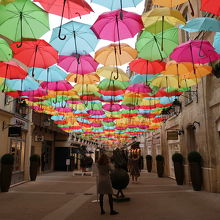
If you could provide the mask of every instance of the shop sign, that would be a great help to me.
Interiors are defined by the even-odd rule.
[[[8,137],[21,137],[22,135],[21,127],[9,127],[8,132]]]
[[[167,140],[178,140],[178,131],[167,131]]]
[[[28,130],[28,123],[27,122],[20,119],[14,117],[14,118],[11,119],[11,124],[14,125],[19,126],[23,129]]]

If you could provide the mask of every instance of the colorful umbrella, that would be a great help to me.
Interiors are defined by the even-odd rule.
[[[41,88],[40,86],[37,90],[28,91],[24,91],[20,94],[23,96],[32,97],[41,97],[47,95],[47,91],[46,90]]]
[[[117,79],[119,81],[129,81],[129,77],[128,76],[123,70],[118,68],[118,67],[105,66],[103,67],[102,67],[98,69],[97,69],[96,73],[101,76],[111,80]]]
[[[6,86],[8,86],[10,89],[22,91],[26,91],[37,90],[39,88],[39,84],[30,77],[28,76],[24,79],[13,79],[11,80],[7,79],[5,80]]]
[[[44,89],[46,89],[56,91],[67,91],[72,89],[73,88],[71,84],[64,80],[62,81],[47,82],[43,82],[39,85]]]
[[[114,91],[118,90],[125,89],[127,88],[129,83],[125,81],[125,82],[114,80],[105,79],[103,80],[99,83],[98,88],[102,90]]]
[[[78,84],[94,84],[100,81],[100,77],[95,73],[90,73],[88,74],[81,75],[77,74],[69,74],[66,78],[66,80],[70,82],[74,82]]]
[[[137,93],[150,93],[152,92],[151,88],[147,85],[146,85],[143,83],[137,83],[132,85],[131,85],[126,89],[129,91]]]
[[[11,79],[23,79],[27,76],[27,72],[23,69],[14,61],[10,61],[8,62],[0,62],[0,77]]]
[[[15,1],[16,0],[0,0],[0,4],[1,4],[5,5]]]
[[[17,0],[7,5],[4,7],[0,7],[0,15],[1,13],[0,22],[0,33],[10,39],[14,41],[22,41],[22,38],[35,38],[35,39],[39,38],[44,34],[50,30],[48,16],[46,12],[36,5],[29,0]],[[16,45],[19,47],[22,45],[22,42]]]
[[[34,78],[37,80],[51,82],[55,81],[64,80],[66,77],[67,75],[68,74],[56,65],[52,65],[46,69],[42,68],[35,68],[34,73]],[[29,70],[29,74],[31,74],[33,72],[33,68],[30,68]]]
[[[133,60],[137,57],[137,51],[128,45],[124,43],[120,45],[121,49],[121,53],[120,54],[120,49],[118,44],[111,44],[108,46],[102,48],[95,52],[95,60],[100,63],[106,66],[111,65],[122,65],[127,63]]]
[[[156,74],[152,75],[150,74],[142,75],[138,74],[136,75],[131,77],[130,82],[128,83],[132,84],[141,83],[145,83],[150,81],[158,75]]]
[[[209,12],[211,13],[219,16],[220,14],[220,1],[208,0],[201,0],[201,10],[204,11]]]
[[[12,59],[12,51],[8,44],[4,39],[0,38],[0,61],[8,61]]]
[[[109,1],[105,0],[92,0],[92,2],[103,6],[111,10],[120,9],[130,7],[135,7],[142,1],[144,0],[107,0]]]
[[[91,28],[94,32],[98,38],[106,40],[115,41],[113,42],[119,41],[119,47],[120,45],[120,41],[124,39],[133,38],[142,28],[143,30],[143,24],[140,15],[122,10],[115,10],[113,11],[104,13],[100,15]]]
[[[203,64],[207,63],[220,59],[220,55],[218,54],[214,51],[214,47],[211,45],[209,41],[191,40],[181,44],[175,48],[170,56],[170,58],[171,58],[177,62],[189,62]]]
[[[218,32],[217,32],[214,37],[214,41],[213,45],[217,53],[220,54],[220,33]]]
[[[153,0],[153,5],[157,5],[170,8],[174,7],[180,4],[182,4],[188,1],[189,0]]]
[[[23,43],[22,47],[18,48],[17,46],[17,42],[11,43],[11,47],[14,53],[14,58],[15,58],[22,62],[29,67],[33,67],[46,68],[56,63],[57,63],[58,55],[57,51],[49,44],[46,41],[42,40],[32,40],[30,41],[23,41]]]
[[[50,41],[51,45],[57,50],[59,51],[59,54],[64,55],[70,56],[74,53],[79,54],[86,54],[91,52],[94,51],[96,46],[98,42],[98,40],[93,31],[90,29],[91,25],[86,24],[72,21],[62,25],[62,37],[60,35],[60,31],[61,29],[58,27],[53,29],[52,35]]]
[[[197,17],[199,18],[194,18],[188,21],[187,22],[185,25],[181,25],[178,27],[188,32],[206,31],[219,32],[220,32],[220,21],[214,18],[204,17]]]
[[[97,85],[93,84],[78,84],[74,86],[74,90],[78,92],[79,93],[84,94],[88,92],[93,92],[98,91]]]
[[[156,60],[157,61],[151,61],[141,58],[139,58],[133,61],[129,64],[130,68],[130,70],[140,74],[155,74],[159,73],[165,69],[166,62],[160,62]]]
[[[97,68],[98,64],[93,58],[91,55],[88,54],[84,55],[74,54],[71,56],[59,56],[58,65],[60,66],[68,72],[70,72],[80,74],[85,74],[93,72],[95,72]]]
[[[138,51],[138,56],[152,61],[153,60],[161,59],[168,57],[176,46],[178,45],[178,28],[174,27],[163,32],[163,34],[161,33],[157,34],[153,34],[147,31],[143,31],[136,43],[136,47]],[[163,50],[161,50],[162,40],[162,38],[164,43],[163,47]]]

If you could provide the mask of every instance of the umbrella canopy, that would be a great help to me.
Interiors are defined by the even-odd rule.
[[[120,9],[130,7],[136,7],[139,3],[143,1],[144,0],[107,0],[109,1],[105,0],[92,0],[92,2],[103,6],[111,10]]]
[[[24,79],[13,79],[11,80],[7,79],[5,80],[6,86],[8,86],[10,89],[22,91],[26,91],[37,90],[39,88],[39,84],[30,77],[28,76]]]
[[[37,90],[28,91],[24,91],[20,94],[22,94],[22,96],[33,97],[41,97],[47,95],[47,91],[46,90],[41,88],[40,86]]]
[[[153,0],[153,5],[164,6],[162,7],[167,7],[171,8],[180,4],[182,4],[188,1],[189,0]]]
[[[34,78],[37,80],[51,82],[55,81],[64,80],[66,77],[67,75],[68,74],[56,65],[52,65],[46,69],[42,68],[35,68],[34,73]],[[30,68],[28,72],[29,72],[30,75],[33,71],[33,68]]]
[[[98,91],[97,85],[93,84],[78,84],[74,86],[74,90],[78,92],[79,93],[85,94],[85,93],[89,92],[93,92]]]
[[[143,83],[138,83],[136,84],[131,85],[126,89],[129,91],[137,93],[148,93],[152,92],[151,88],[147,85],[146,85]]]
[[[166,70],[162,72],[162,74],[167,75],[176,75],[182,78],[197,78],[202,77],[206,75],[211,74],[212,70],[212,68],[211,66],[195,64],[187,62],[183,63],[173,63],[167,64],[166,69]]]
[[[44,89],[46,89],[56,91],[67,91],[72,89],[73,88],[72,85],[65,80],[61,81],[47,82],[43,82],[39,85]]]
[[[108,46],[102,48],[95,52],[95,60],[100,63],[106,66],[111,65],[122,65],[132,61],[133,60],[137,57],[137,51],[128,45],[124,43],[120,45],[120,48],[118,44],[111,44]],[[121,48],[121,50],[119,49]],[[121,51],[121,53],[119,52]]]
[[[95,72],[97,68],[98,64],[99,63],[95,61],[91,55],[88,54],[84,55],[74,54],[71,56],[64,56],[60,55],[59,57],[58,64],[60,66],[68,72],[70,72],[80,74],[85,74],[93,72]]]
[[[5,5],[10,3],[16,0],[0,0],[0,4]]]
[[[204,11],[214,14],[219,16],[220,14],[220,1],[208,0],[201,0],[201,10]]]
[[[209,41],[191,40],[181,44],[175,48],[170,56],[170,58],[171,58],[177,62],[188,62],[204,64],[207,63],[220,59],[220,55],[218,54],[214,51],[214,47],[211,45]]]
[[[27,76],[27,72],[18,65],[19,64],[13,61],[8,61],[10,62],[0,62],[0,77],[11,79],[23,79]]]
[[[69,56],[73,54],[73,53],[86,54],[91,52],[94,51],[96,46],[98,42],[98,40],[96,36],[92,30],[90,29],[91,25],[86,24],[73,21],[71,21],[61,26],[62,28],[62,32],[61,36],[59,36],[60,28],[58,27],[53,29],[52,35],[50,40],[50,44],[60,53],[58,54]]]
[[[49,44],[46,41],[42,40],[32,40],[30,41],[23,41],[23,43],[22,47],[17,48],[17,42],[11,43],[11,47],[14,53],[14,58],[15,58],[22,62],[29,67],[33,67],[46,68],[56,63],[57,63],[58,58],[58,54],[56,50]]]
[[[214,41],[213,45],[217,53],[220,54],[220,33],[218,32],[217,32],[214,37]]]
[[[66,78],[67,81],[72,82],[76,82],[78,84],[94,84],[100,81],[100,77],[95,73],[90,73],[88,74],[81,75],[77,74],[69,74]]]
[[[159,73],[165,69],[166,62],[160,62],[156,60],[157,61],[151,61],[141,58],[139,58],[133,61],[129,64],[130,68],[130,70],[140,74],[155,74]]]
[[[12,59],[12,51],[8,44],[4,39],[0,38],[0,61],[8,61]]]
[[[105,79],[103,80],[99,83],[98,88],[102,90],[114,91],[122,89],[126,89],[127,88],[129,83],[127,82],[125,82],[114,80]]]
[[[118,81],[129,81],[129,77],[128,76],[122,69],[116,68],[118,67],[104,66],[106,67],[102,67],[97,70],[96,73],[100,76],[104,77],[108,79],[113,80],[117,78]]]
[[[176,46],[178,45],[178,28],[174,27],[158,34],[153,34],[147,31],[143,31],[136,43],[136,47],[138,51],[138,56],[151,61],[168,57]],[[163,51],[161,48],[162,42],[163,40]]]
[[[142,24],[141,16],[135,13],[128,12],[123,10],[114,10],[116,11],[107,12],[100,15],[91,28],[94,32],[98,38],[106,40],[114,41],[114,42],[129,38],[133,38],[143,27],[143,22]]]
[[[130,82],[128,83],[132,84],[141,83],[145,83],[150,81],[158,75],[156,74],[152,75],[150,74],[142,75],[138,74],[136,75],[131,77]]]
[[[178,27],[188,32],[206,31],[219,32],[220,32],[220,21],[214,18],[204,17],[197,17],[199,18],[194,18],[188,21],[187,22],[185,25],[181,25]]]
[[[64,17],[69,19],[80,16],[88,14],[93,11],[92,9],[86,1],[82,0],[40,0],[34,0],[35,2],[39,2],[43,7],[44,9],[50,13]]]
[[[0,33],[10,39],[14,41],[19,41],[23,39],[21,38],[35,38],[35,39],[39,38],[44,34],[50,30],[48,16],[46,12],[36,5],[29,0],[17,0],[7,5],[4,7],[0,7],[0,15],[1,13],[0,22]],[[17,45],[21,46],[21,44]]]

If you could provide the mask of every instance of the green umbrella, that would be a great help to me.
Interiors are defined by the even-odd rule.
[[[178,28],[174,27],[163,32],[163,36],[162,37],[162,33],[155,34],[151,34],[153,33],[147,31],[143,31],[140,37],[136,43],[136,47],[138,51],[138,56],[152,61],[154,60],[161,59],[168,57],[176,46],[178,45]],[[163,38],[163,52],[161,49],[162,39]]]
[[[43,10],[29,0],[17,0],[5,6],[0,5],[0,33],[10,39],[14,41],[20,41],[24,38],[31,38],[38,39],[43,35],[50,30],[49,26],[48,13]],[[20,43],[19,47],[22,45]]]
[[[98,110],[102,109],[102,102],[98,102],[88,101],[87,106],[86,104],[87,109]]]
[[[4,39],[0,38],[0,61],[8,61],[12,59],[12,51],[8,44]]]
[[[115,91],[123,89],[126,89],[128,87],[129,83],[129,82],[126,81],[122,82],[124,81],[113,80],[105,79],[101,81],[98,86],[99,89],[107,91]]]
[[[156,34],[166,30],[174,27],[173,25],[165,21],[159,20],[157,21],[151,25],[150,25],[144,29],[147,30],[149,32]],[[163,29],[162,27],[163,25]]]

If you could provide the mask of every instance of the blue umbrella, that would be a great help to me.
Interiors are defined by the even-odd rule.
[[[220,32],[216,33],[214,37],[214,41],[213,45],[215,49],[216,52],[220,54],[220,33],[218,33]]]
[[[92,3],[95,3],[103,6],[111,10],[126,8],[130,7],[134,7],[138,5],[139,3],[143,1],[144,0],[92,0]]]
[[[64,120],[66,118],[62,115],[55,115],[50,118],[55,121],[61,120]]]
[[[150,81],[157,76],[159,75],[157,74],[153,74],[155,75],[149,74],[144,75],[142,74],[138,74],[136,75],[131,77],[130,82],[130,84],[143,83],[147,81]]]
[[[11,89],[15,90],[26,91],[36,90],[38,89],[40,85],[30,77],[28,76],[24,79],[15,79],[11,80],[7,79],[5,80],[6,86],[7,86]]]
[[[34,68],[34,78],[37,80],[45,81],[50,82],[64,80],[66,78],[67,74],[67,73],[56,65],[52,65],[46,69],[42,68]],[[29,72],[29,75],[31,75],[33,71],[33,68],[30,68],[28,72]]]
[[[87,54],[95,50],[95,48],[99,40],[97,38],[93,31],[90,29],[91,25],[86,24],[72,21],[62,25],[62,35],[66,37],[64,38],[66,39],[62,40],[58,37],[59,29],[59,27],[53,29],[52,35],[50,40],[50,44],[58,51],[60,55],[64,55],[69,56],[75,53],[76,54]]]
[[[198,17],[200,18],[195,18],[188,21],[187,22],[185,25],[181,25],[178,27],[188,32],[206,31],[219,32],[220,32],[220,21],[214,18],[202,17]]]
[[[103,94],[102,99],[104,101],[118,101],[123,100],[124,95],[123,97],[123,95],[113,96],[104,96]]]
[[[176,98],[176,96],[171,96],[173,97],[161,97],[160,99],[160,103],[163,104],[168,104],[173,103]]]

